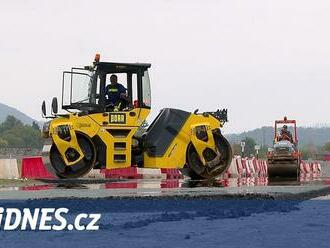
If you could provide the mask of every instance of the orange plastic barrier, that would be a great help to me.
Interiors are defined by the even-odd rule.
[[[22,178],[35,179],[51,179],[56,177],[54,176],[50,173],[48,171],[44,165],[41,157],[27,157],[22,159],[22,171],[21,176]]]

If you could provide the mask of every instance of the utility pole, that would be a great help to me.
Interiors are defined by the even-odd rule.
[[[256,154],[256,158],[259,159],[259,151],[261,147],[259,146],[261,145],[255,145],[254,150],[255,148]]]
[[[241,157],[243,158],[244,157],[245,143],[243,140],[240,145],[241,145]]]

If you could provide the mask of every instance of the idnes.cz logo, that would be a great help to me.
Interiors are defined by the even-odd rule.
[[[69,216],[69,209],[65,208],[36,208],[32,210],[28,208],[21,209],[15,208],[6,208],[0,207],[0,229],[6,231],[21,230],[56,231],[68,230],[87,231],[94,231],[99,230],[98,222],[101,218],[101,214],[93,214],[81,213],[74,216]]]

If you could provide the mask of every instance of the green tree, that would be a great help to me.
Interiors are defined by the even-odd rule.
[[[33,121],[32,126],[33,129],[40,131],[40,128],[37,122]]]
[[[247,137],[241,142],[245,142],[244,152],[244,156],[249,156],[253,154],[255,154],[255,149],[254,149],[256,144],[255,140],[253,138]]]
[[[37,123],[31,126],[29,125],[22,125],[24,124],[13,116],[8,116],[4,122],[0,126],[0,147],[21,148],[41,148],[43,143],[39,127],[37,129]]]
[[[322,148],[324,151],[329,152],[330,152],[330,142],[327,142]]]
[[[233,155],[241,155],[241,148],[240,144],[234,143],[236,144],[232,144],[231,146]]]
[[[306,160],[311,158],[312,159],[316,159],[316,157],[318,152],[317,147],[313,144],[312,143],[307,145],[306,145],[300,148],[300,151],[302,155],[302,159]]]
[[[8,115],[6,119],[0,126],[0,133],[7,130],[17,127],[23,127],[23,123],[19,120],[17,119],[13,116],[9,115],[9,117]]]
[[[268,148],[267,146],[261,146],[261,149],[259,151],[259,158],[266,159],[267,158]]]
[[[8,146],[8,144],[7,140],[4,139],[0,137],[0,148],[3,148]]]

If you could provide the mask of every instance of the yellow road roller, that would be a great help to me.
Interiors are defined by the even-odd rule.
[[[231,145],[222,134],[221,129],[227,120],[227,108],[211,112],[198,113],[198,109],[193,113],[177,109],[169,108],[163,108],[152,123],[146,128],[146,121],[151,109],[151,91],[148,71],[152,64],[140,63],[127,63],[101,62],[98,53],[92,65],[79,68],[75,67],[63,72],[61,113],[58,113],[58,100],[54,96],[51,106],[51,115],[47,116],[45,100],[42,104],[43,117],[51,120],[44,123],[42,130],[43,135],[46,140],[43,149],[43,159],[50,172],[60,178],[78,178],[84,176],[92,169],[106,169],[125,168],[135,166],[146,168],[180,168],[184,174],[194,179],[210,179],[220,175],[229,167],[232,157]],[[109,101],[111,97],[111,91],[116,91],[110,85],[114,78],[124,87],[125,93],[120,95],[119,101],[115,103]]]

